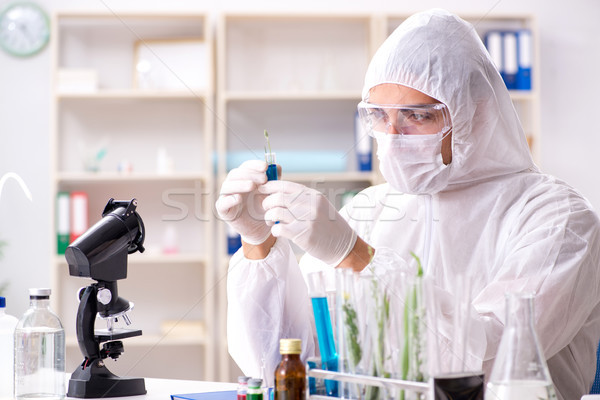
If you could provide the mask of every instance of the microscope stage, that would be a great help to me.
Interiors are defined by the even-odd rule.
[[[118,329],[110,331],[106,329],[102,329],[100,330],[95,330],[94,334],[96,339],[99,343],[104,342],[132,337],[139,336],[143,335],[141,330],[122,329]]]

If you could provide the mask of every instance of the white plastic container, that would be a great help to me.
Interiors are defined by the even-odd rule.
[[[4,297],[0,297],[0,354],[2,355],[0,358],[0,399],[13,398],[13,375],[14,353],[14,333],[18,320],[16,317],[6,314],[6,301]]]

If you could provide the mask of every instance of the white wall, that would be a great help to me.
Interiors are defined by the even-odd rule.
[[[596,21],[600,13],[600,3],[596,0],[572,0],[558,8],[543,0],[530,1],[516,0],[409,1],[391,0],[304,0],[300,1],[232,0],[209,1],[105,0],[83,2],[79,0],[37,0],[47,11],[92,9],[117,12],[126,10],[209,11],[216,15],[222,11],[292,11],[315,12],[355,11],[376,12],[410,12],[440,6],[457,13],[529,13],[537,16],[541,47],[541,87],[542,169],[567,181],[580,190],[596,208],[600,210],[600,189],[594,172],[600,169],[600,162],[595,155],[600,144],[600,129],[592,117],[600,115],[596,107],[599,103],[594,95],[600,92],[600,79],[597,74],[600,61],[600,24]],[[9,245],[0,264],[0,282],[9,281],[10,286],[7,292],[9,313],[19,316],[28,305],[27,287],[49,285],[52,226],[50,228],[49,133],[51,124],[50,101],[50,59],[49,48],[30,59],[17,59],[0,52],[0,174],[14,170],[26,180],[33,194],[34,203],[29,203],[14,182],[6,185],[0,203],[0,238],[8,241]],[[8,0],[0,0],[0,7],[8,4]]]

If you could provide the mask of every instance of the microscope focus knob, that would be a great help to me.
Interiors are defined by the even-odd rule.
[[[98,290],[97,295],[97,299],[100,303],[104,305],[108,305],[111,301],[112,299],[112,295],[111,291],[105,288],[102,288]]]

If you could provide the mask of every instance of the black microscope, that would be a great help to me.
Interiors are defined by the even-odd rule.
[[[144,378],[118,377],[108,370],[104,363],[104,359],[111,358],[116,360],[123,351],[121,339],[142,335],[141,330],[115,329],[113,324],[121,317],[129,326],[130,321],[126,313],[133,308],[133,304],[118,295],[117,280],[127,278],[127,255],[137,251],[144,252],[145,229],[141,218],[136,211],[137,200],[125,201],[118,201],[111,198],[102,213],[102,219],[69,245],[65,253],[70,275],[95,279],[96,283],[83,288],[78,292],[80,301],[76,319],[76,331],[78,343],[85,360],[71,375],[67,394],[69,397],[86,398],[117,397],[146,394]],[[95,330],[95,321],[98,314],[107,321],[107,330]]]

